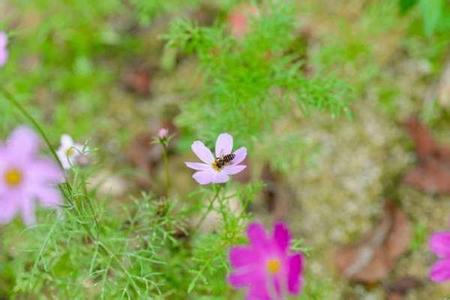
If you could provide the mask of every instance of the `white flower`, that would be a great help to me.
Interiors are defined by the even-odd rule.
[[[74,142],[71,136],[65,134],[61,136],[61,145],[57,151],[57,155],[64,169],[68,170],[74,166],[74,165],[78,164],[80,160],[88,154],[89,150],[86,146]]]

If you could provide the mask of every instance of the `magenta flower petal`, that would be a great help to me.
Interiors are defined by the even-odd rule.
[[[233,165],[237,165],[243,161],[244,161],[247,155],[247,151],[246,147],[242,147],[238,149],[234,152],[235,157],[232,162]]]
[[[191,147],[192,151],[196,154],[199,159],[208,164],[212,164],[214,161],[214,157],[211,151],[200,141],[195,141],[192,145]]]
[[[287,227],[284,223],[277,223],[274,228],[273,237],[279,248],[283,252],[288,250],[291,237],[289,231]]]
[[[214,177],[214,174],[210,174],[212,173],[209,171],[197,171],[199,172],[194,173],[192,177],[200,184],[203,185],[211,183]]]
[[[245,169],[247,167],[243,165],[232,165],[230,166],[225,166],[223,169],[224,173],[226,173],[228,175],[234,175],[239,173]]]
[[[258,257],[255,254],[252,248],[243,246],[234,246],[230,251],[229,256],[230,262],[232,267],[237,268],[253,264],[257,261]]]
[[[17,158],[16,159],[22,160],[23,159],[28,159],[32,156],[36,155],[38,151],[40,146],[40,142],[39,138],[32,130],[27,127],[19,127],[13,131],[7,141],[7,148],[14,150],[9,153]]]
[[[289,261],[288,262],[289,266],[288,281],[288,289],[289,293],[294,294],[295,294],[299,293],[302,287],[302,276],[300,276],[303,271],[303,255],[299,254],[296,254],[289,257]]]
[[[431,237],[429,241],[429,246],[430,250],[440,257],[450,257],[450,232],[437,232],[439,233],[434,233]]]
[[[265,279],[261,279],[261,280],[253,282],[251,287],[245,299],[248,300],[274,300],[270,295],[270,294],[267,290],[267,285],[265,281]]]
[[[216,157],[219,157],[232,153],[233,143],[233,139],[231,135],[227,133],[223,133],[218,136],[216,143],[215,149],[215,153]]]
[[[435,282],[444,282],[450,280],[450,258],[439,260],[432,266],[432,267],[429,275],[431,280]]]
[[[235,288],[241,288],[246,286],[250,284],[256,279],[254,278],[260,275],[253,269],[245,269],[231,273],[228,277],[228,282]]]
[[[204,163],[189,162],[185,162],[186,166],[190,168],[195,170],[202,171],[210,170],[210,166]]]
[[[262,224],[258,223],[251,223],[247,228],[247,235],[250,242],[252,246],[256,248],[260,247],[265,248],[267,247],[268,241],[266,233],[264,228]]]

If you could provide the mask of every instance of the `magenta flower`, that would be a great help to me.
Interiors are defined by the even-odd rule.
[[[232,152],[233,144],[233,137],[227,133],[221,133],[217,139],[215,149],[215,157],[212,153],[201,141],[196,141],[192,144],[191,149],[202,162],[203,163],[193,162],[186,162],[187,167],[198,171],[193,174],[193,177],[198,183],[203,185],[213,183],[224,183],[229,180],[229,176],[237,174],[244,170],[247,166],[239,164],[245,159],[248,150],[244,147],[239,148],[234,152]]]
[[[32,130],[26,127],[20,127],[14,130],[5,143],[0,143],[0,223],[7,223],[11,221],[17,213],[21,214],[22,218],[26,224],[31,224],[35,223],[35,203],[37,199],[43,207],[56,208],[61,202],[61,196],[56,185],[63,181],[63,172],[53,161],[38,157],[38,153],[40,146],[39,138]]]
[[[429,241],[429,246],[430,250],[436,254],[440,258],[431,268],[429,276],[432,281],[437,282],[442,282],[450,280],[450,232],[437,232],[432,235]]]
[[[301,253],[289,254],[291,235],[286,225],[282,223],[275,224],[272,237],[267,236],[263,226],[258,223],[251,223],[247,229],[247,235],[250,242],[250,246],[236,246],[231,249],[229,254],[231,265],[233,270],[228,279],[229,283],[235,288],[248,288],[246,300],[271,300],[286,299],[288,294],[294,295],[298,295],[302,288],[304,259]]]
[[[0,67],[4,65],[6,62],[8,58],[8,49],[7,51],[8,38],[5,32],[0,32]]]

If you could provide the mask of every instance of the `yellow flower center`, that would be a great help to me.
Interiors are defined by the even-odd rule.
[[[73,157],[71,156],[75,155],[75,151],[74,147],[71,147],[67,149],[66,152],[66,156],[69,157]]]
[[[23,179],[23,174],[19,169],[15,168],[11,168],[4,173],[4,179],[6,183],[9,187],[16,187],[22,183]]]
[[[212,164],[212,167],[215,171],[220,172],[221,170],[222,169],[218,166],[216,161],[215,160]]]
[[[276,274],[280,271],[281,267],[281,263],[279,259],[269,259],[266,263],[266,267],[268,272],[271,274]]]

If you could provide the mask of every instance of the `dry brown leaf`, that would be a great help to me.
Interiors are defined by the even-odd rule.
[[[409,133],[414,142],[418,160],[418,166],[408,172],[404,179],[405,183],[421,191],[436,194],[446,194],[450,193],[450,147],[446,146],[440,145],[434,140],[429,129],[423,124],[416,119],[410,119],[406,124]]]
[[[263,196],[264,201],[266,204],[269,211],[276,220],[281,220],[285,219],[288,214],[289,210],[289,199],[292,199],[294,196],[292,192],[282,181],[280,175],[273,171],[269,164],[265,164],[262,170],[261,178],[264,183]]]
[[[122,79],[124,85],[126,89],[139,95],[146,96],[150,94],[151,90],[152,76],[151,77],[152,72],[150,69],[144,68],[135,68],[137,69],[132,69],[125,72]]]
[[[155,169],[162,159],[163,151],[161,146],[153,143],[155,135],[148,131],[146,132],[142,132],[136,135],[129,145],[128,149],[126,151],[126,155],[131,164],[141,171],[138,174],[136,180],[137,185],[142,188],[146,188],[150,187],[150,179]]]
[[[411,290],[416,289],[422,286],[423,282],[417,278],[415,277],[409,276],[405,276],[389,284],[385,287],[386,293],[389,300],[399,299],[400,300],[405,298],[405,297]]]
[[[336,254],[335,261],[338,269],[343,276],[352,281],[366,283],[374,283],[384,278],[392,269],[396,261],[407,249],[410,241],[411,231],[408,219],[404,212],[391,201],[387,200],[385,203],[383,216],[379,224],[372,230],[359,242],[353,245],[345,246],[339,248]]]

